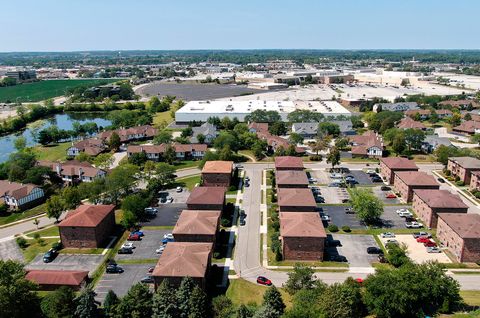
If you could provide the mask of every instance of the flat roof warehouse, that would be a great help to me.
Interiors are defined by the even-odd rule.
[[[221,118],[226,117],[232,119],[235,117],[241,121],[245,121],[245,117],[255,110],[276,111],[280,114],[282,120],[287,121],[287,115],[297,109],[304,109],[320,113],[327,117],[330,116],[340,116],[338,115],[351,116],[350,112],[336,101],[272,101],[262,100],[236,101],[217,100],[213,101],[193,101],[189,102],[183,107],[178,110],[175,115],[175,119],[177,123],[184,123],[194,121],[200,121],[205,122],[210,117],[216,116]]]

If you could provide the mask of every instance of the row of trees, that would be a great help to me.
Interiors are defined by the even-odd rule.
[[[393,151],[397,154],[401,154],[406,155],[410,154],[415,151],[420,151],[423,143],[426,137],[425,132],[419,129],[411,129],[413,128],[406,129],[390,128],[384,132],[383,136],[385,141],[391,145]]]

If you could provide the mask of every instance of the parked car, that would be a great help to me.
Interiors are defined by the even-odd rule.
[[[147,216],[156,216],[158,212],[159,211],[155,208],[151,207],[146,207],[144,211]]]
[[[348,214],[355,214],[355,211],[352,209],[354,208],[348,207],[346,208],[345,209],[345,213]]]
[[[383,250],[381,248],[375,247],[368,247],[367,249],[367,253],[370,254],[383,254]]]
[[[330,247],[335,247],[339,246],[338,247],[342,246],[341,241],[339,240],[335,240],[331,239],[333,240],[328,240],[326,241],[326,245]]]
[[[166,233],[168,234],[164,234],[163,238],[166,239],[172,239],[173,241],[174,238],[172,233]]]
[[[263,276],[258,276],[257,279],[257,283],[262,285],[271,286],[272,284],[271,280],[270,280],[267,278]]]
[[[383,182],[382,178],[380,177],[373,177],[372,176],[371,181],[375,183],[379,182]]]
[[[309,183],[316,183],[317,181],[317,179],[310,177],[308,179]]]
[[[395,234],[391,232],[384,232],[383,234],[382,232],[380,236],[383,238],[395,238]]]
[[[156,254],[162,254],[165,248],[165,246],[161,245],[163,246],[161,246],[157,249],[156,250]]]
[[[52,248],[45,253],[43,257],[43,262],[45,263],[49,263],[53,261],[56,257],[58,255],[58,251]]]
[[[400,208],[402,209],[397,209],[396,212],[398,214],[407,212],[411,212],[409,210],[405,208]]]
[[[428,253],[441,253],[442,251],[437,247],[428,247],[426,248],[427,252]]]
[[[342,203],[350,203],[350,199],[342,199]]]
[[[173,238],[169,239],[171,238],[166,238],[162,239],[162,244],[164,244],[164,245],[169,243],[170,242],[174,242],[174,239]]]
[[[422,228],[424,225],[421,223],[415,221],[413,222],[406,222],[405,225],[407,228]]]
[[[425,236],[421,236],[423,237],[419,237],[415,240],[419,243],[426,243],[430,241],[431,240],[427,237]]]
[[[441,183],[445,183],[446,181],[442,178],[438,178],[437,180]]]
[[[245,182],[244,187],[249,187],[249,182]]]
[[[245,218],[240,218],[240,223],[239,221],[240,225],[241,226],[245,226],[246,224]]]
[[[131,254],[133,253],[133,249],[129,248],[121,248],[118,250],[118,254]]]
[[[160,203],[166,203],[167,199],[166,197],[161,197],[160,199]]]
[[[149,275],[150,276],[146,276],[141,279],[140,282],[146,284],[150,284],[154,283],[154,281],[153,277]]]
[[[375,174],[376,174],[376,171],[371,169],[370,169],[366,171],[366,174],[370,175]]]
[[[322,221],[330,221],[330,217],[327,215],[322,215],[321,218]]]
[[[150,266],[147,271],[149,273],[153,273],[153,272],[155,268],[155,266]]]
[[[394,199],[398,197],[394,194],[392,193],[391,193],[387,194],[385,197],[388,199]]]
[[[325,203],[325,199],[322,197],[316,197],[315,199],[316,203]]]
[[[400,217],[413,217],[413,214],[411,212],[407,211],[408,212],[402,212],[398,214]]]
[[[179,186],[177,188],[176,186],[176,191],[177,193],[181,193],[183,190],[183,188]]]
[[[405,222],[415,222],[418,220],[412,216],[408,216],[406,217],[405,218]]]
[[[431,238],[431,234],[427,232],[417,232],[413,233],[413,236],[414,238],[423,237]]]
[[[245,179],[246,182],[249,182],[250,180],[249,176],[246,176]]]
[[[346,262],[348,261],[346,257],[342,255],[330,255],[328,258],[329,261],[338,262]]]
[[[172,197],[168,197],[166,200],[166,203],[172,203],[174,199]]]
[[[124,272],[123,268],[119,266],[116,264],[110,264],[106,266],[106,273],[122,273]]]
[[[399,242],[397,240],[393,239],[388,239],[387,241],[386,239],[385,245],[392,244],[399,245]]]
[[[424,243],[424,246],[427,247],[435,247],[438,245],[433,241],[429,240],[429,241]]]
[[[132,249],[135,248],[132,242],[127,242],[123,244],[122,244],[121,248],[128,248]]]
[[[391,189],[391,187],[387,186],[381,186],[381,191],[390,191]]]
[[[136,231],[132,231],[130,235],[139,235],[141,237],[145,236],[144,235],[143,231],[137,230]]]
[[[141,240],[141,236],[138,234],[130,234],[127,239],[129,241],[139,241]]]
[[[385,254],[379,254],[377,258],[380,263],[388,263],[388,261],[384,255]]]

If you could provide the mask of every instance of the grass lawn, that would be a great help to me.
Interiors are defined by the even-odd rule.
[[[104,249],[102,248],[66,248],[59,251],[60,254],[102,254],[102,253]]]
[[[142,229],[145,230],[173,230],[174,226],[143,226]]]
[[[176,170],[182,169],[196,167],[194,168],[198,167],[199,163],[199,161],[191,160],[183,160],[185,161],[181,161],[173,164]]]
[[[227,198],[226,201],[226,203],[231,203],[235,204],[236,200],[236,198]]]
[[[59,233],[58,226],[53,226],[37,231],[29,231],[24,234],[26,234],[31,237],[36,233],[37,233],[41,236],[40,237],[59,236]]]
[[[47,251],[51,248],[53,243],[57,242],[60,240],[55,238],[53,239],[43,239],[40,243],[36,240],[27,240],[28,244],[29,244],[25,249],[21,249],[24,256],[25,260],[27,263],[33,260],[37,255],[41,253],[45,253]]]
[[[65,143],[60,143],[56,145],[48,146],[37,146],[33,148],[33,150],[36,156],[37,160],[44,160],[51,161],[66,160],[66,153],[67,149],[71,146],[71,142],[63,142]]]
[[[480,291],[476,290],[474,291],[460,291],[460,294],[463,298],[466,303],[471,306],[480,306]]]
[[[201,177],[200,175],[195,175],[197,176],[192,176],[184,178],[180,178],[176,179],[176,183],[180,186],[185,187],[190,190],[192,190],[195,186],[196,184],[200,183]]]
[[[65,95],[65,90],[67,89],[85,85],[92,86],[118,81],[118,79],[85,79],[81,80],[45,80],[37,82],[21,84],[13,86],[0,88],[0,102],[36,102],[55,97]]]
[[[247,162],[254,162],[256,161],[255,156],[251,150],[241,150],[237,152],[239,153],[238,154],[242,155],[247,158],[248,158]],[[255,160],[252,160],[253,159]]]
[[[156,264],[158,261],[158,259],[154,258],[152,259],[136,259],[120,260],[115,261],[119,264]]]
[[[158,126],[164,121],[168,122],[166,123],[170,123],[174,120],[173,119],[171,116],[171,112],[169,111],[164,111],[166,112],[162,112],[156,113],[153,117],[153,124],[154,126]]]
[[[45,204],[42,204],[34,208],[21,212],[17,212],[9,214],[0,214],[0,225],[4,225],[10,223],[23,219],[35,216],[40,214],[45,213]]]
[[[234,279],[230,280],[226,295],[229,299],[230,298],[235,305],[248,304],[255,304],[260,305],[263,299],[263,293],[269,288],[264,286],[258,285],[247,281],[243,279]],[[282,288],[278,288],[282,295],[283,300],[287,307],[290,308],[292,304],[291,296],[284,290]]]

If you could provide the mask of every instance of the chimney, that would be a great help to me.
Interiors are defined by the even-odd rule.
[[[83,168],[80,167],[79,170],[79,176],[82,176],[83,174]]]
[[[56,172],[59,176],[61,173],[61,165],[59,162],[56,166]]]

